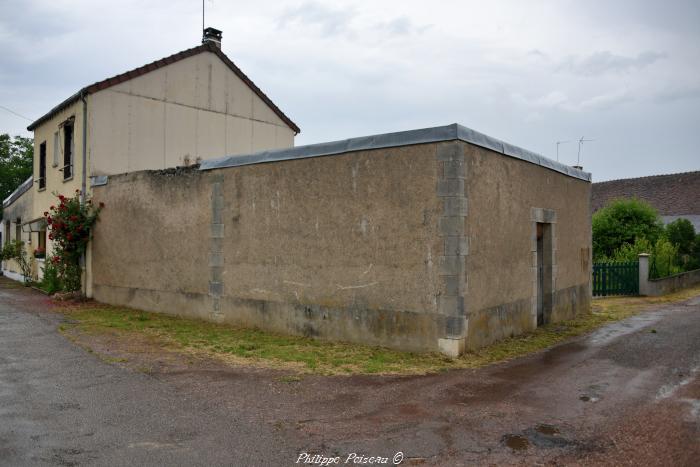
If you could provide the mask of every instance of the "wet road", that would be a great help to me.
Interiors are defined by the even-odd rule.
[[[656,465],[696,465],[700,456],[700,296],[685,302],[659,308],[541,353],[489,368],[418,377],[303,377],[299,382],[281,378],[285,373],[269,370],[229,367],[211,362],[189,366],[151,355],[156,368],[149,375],[106,362],[68,341],[56,331],[62,316],[48,311],[45,297],[22,289],[12,289],[0,279],[0,465],[293,465],[300,454],[338,456],[341,466],[349,454],[385,457],[390,464],[397,451],[404,455],[404,464],[451,465],[519,464]]]

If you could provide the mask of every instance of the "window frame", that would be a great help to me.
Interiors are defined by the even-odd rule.
[[[75,132],[74,119],[72,118],[63,124],[63,166],[59,170],[63,172],[63,181],[65,182],[73,179],[74,173],[74,162]],[[66,132],[68,128],[70,128],[70,132]],[[70,138],[68,138],[68,134],[70,134]]]
[[[16,242],[17,240],[22,241],[22,237],[21,218],[18,217],[15,222],[15,238]]]
[[[39,176],[37,180],[38,182],[38,190],[42,191],[46,189],[46,164],[47,148],[47,144],[45,140],[40,144],[39,151]]]

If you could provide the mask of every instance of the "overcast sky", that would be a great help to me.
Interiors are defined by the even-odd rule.
[[[571,0],[455,1],[374,0],[320,1],[206,1],[206,24],[223,30],[223,50],[302,130],[296,145],[388,132],[458,123],[555,159],[557,140],[595,139],[583,145],[581,163],[597,181],[700,169],[700,1]],[[201,43],[201,1],[0,0],[0,105],[35,119],[83,86]],[[0,108],[0,132],[27,135],[27,121]],[[575,165],[578,143],[560,145],[560,161]]]

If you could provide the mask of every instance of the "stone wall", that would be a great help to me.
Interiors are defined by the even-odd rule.
[[[587,310],[590,299],[590,183],[459,141],[447,141],[394,147],[201,171],[194,169],[139,172],[109,177],[107,185],[94,188],[95,201],[107,204],[95,229],[92,256],[94,298],[103,302],[324,339],[351,341],[418,351],[442,351],[451,355],[533,328],[533,222],[542,215],[555,224],[556,252],[550,318],[554,322]]]
[[[544,297],[545,319],[548,323],[571,319],[578,313],[589,312],[591,296],[591,220],[589,210],[591,184],[518,159],[494,156],[493,152],[473,145],[463,144],[467,177],[466,194],[469,207],[466,225],[469,244],[467,259],[466,296],[466,313],[469,318],[467,344],[471,348],[477,348],[500,339],[537,328],[537,223],[546,224],[550,230],[552,248],[548,253],[551,265],[551,283],[547,285],[548,295]]]

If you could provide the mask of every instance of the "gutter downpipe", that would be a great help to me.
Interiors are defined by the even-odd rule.
[[[87,105],[86,94],[83,92],[81,92],[80,98],[83,104],[82,134],[82,169],[81,192],[81,204],[85,204],[86,195],[87,161],[87,146],[86,148],[87,140]]]
[[[87,101],[85,92],[84,91],[80,93],[80,98],[83,104],[82,133],[82,174],[80,199],[81,205],[84,205],[86,201],[86,197],[87,159]],[[82,284],[82,292],[84,296],[87,296],[88,289],[87,266],[87,260],[86,253],[82,252],[80,260],[84,269]]]

